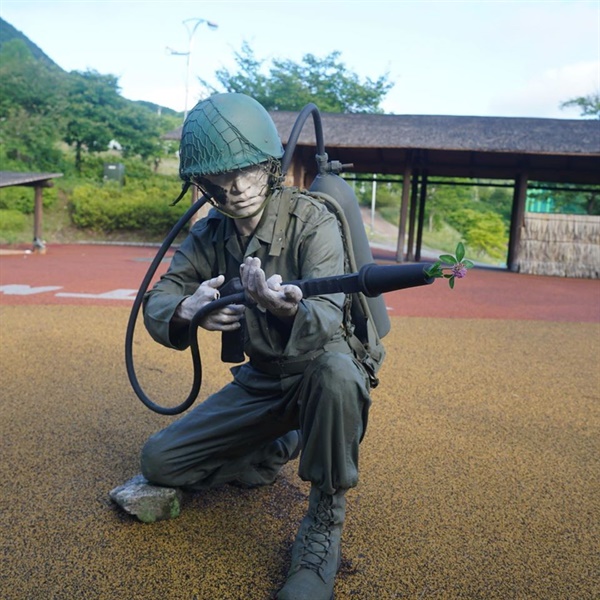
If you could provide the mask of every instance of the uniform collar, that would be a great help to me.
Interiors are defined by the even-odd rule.
[[[266,202],[263,214],[254,232],[253,237],[257,238],[262,242],[268,244],[272,244],[275,226],[281,202],[281,192],[276,189],[272,194],[269,200]],[[234,219],[225,218],[225,240],[232,236],[236,236],[236,232]]]
[[[280,190],[275,190],[267,202],[262,216],[244,254],[244,257],[252,255],[260,248],[262,244],[269,245],[273,244],[275,232],[275,228],[280,208],[285,209],[282,205],[282,195]],[[214,210],[210,212],[217,213],[213,216],[222,220],[212,237],[214,242],[221,240],[229,252],[237,259],[242,258],[234,219],[228,218]]]

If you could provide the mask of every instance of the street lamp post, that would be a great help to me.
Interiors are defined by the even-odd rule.
[[[185,90],[184,121],[184,123],[188,113],[189,89],[190,66],[194,34],[199,26],[204,22],[211,29],[216,29],[219,27],[216,23],[200,18],[193,18],[182,21],[188,33],[188,48],[187,52],[179,52],[167,47],[168,52],[173,55],[186,56],[186,67]]]

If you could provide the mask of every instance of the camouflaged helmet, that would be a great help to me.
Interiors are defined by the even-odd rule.
[[[247,95],[236,93],[223,93],[214,95],[198,103],[190,112],[183,126],[180,148],[180,162],[179,173],[182,180],[190,182],[207,175],[215,175],[265,162],[274,159],[279,160],[283,155],[283,148],[277,130],[270,116],[263,106]]]

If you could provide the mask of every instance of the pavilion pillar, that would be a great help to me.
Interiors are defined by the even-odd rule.
[[[419,209],[418,220],[417,235],[415,257],[415,259],[418,263],[421,259],[421,251],[425,214],[425,209],[427,193],[428,177],[428,170],[423,170],[421,177],[419,196]]]
[[[408,216],[408,210],[411,186],[412,168],[412,157],[410,153],[408,154],[403,173],[402,196],[401,203],[396,254],[396,262],[401,263],[405,261],[404,251],[406,232],[406,228]]]
[[[415,258],[415,254],[414,243],[416,222],[418,202],[419,181],[421,172],[419,169],[415,169],[413,173],[411,188],[410,210],[409,221],[409,227],[407,247],[407,261],[414,262]]]
[[[43,254],[46,252],[46,246],[43,240],[42,230],[43,218],[43,185],[36,185],[34,189],[34,227],[33,248],[33,252]]]
[[[521,232],[524,222],[528,181],[528,173],[525,171],[520,171],[516,177],[514,190],[508,252],[507,263],[507,267],[509,271],[518,272],[519,268],[519,253],[521,237]]]

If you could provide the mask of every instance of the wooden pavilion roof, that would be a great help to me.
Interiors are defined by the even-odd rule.
[[[401,174],[408,160],[413,166],[425,169],[434,176],[512,179],[520,172],[527,171],[530,180],[567,183],[600,184],[600,120],[454,116],[357,114],[321,113],[325,147],[330,157],[343,163],[353,163],[355,173]],[[305,123],[297,143],[295,155],[311,170],[314,162],[315,144],[314,127],[310,116]],[[298,112],[272,111],[271,115],[285,145],[296,120]],[[180,128],[168,135],[168,139],[180,139]]]
[[[0,188],[14,186],[34,186],[47,184],[52,179],[62,177],[63,173],[49,173],[27,172],[20,172],[0,171]]]

